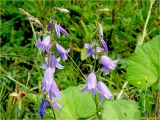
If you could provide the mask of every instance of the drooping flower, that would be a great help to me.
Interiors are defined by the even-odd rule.
[[[86,49],[87,47],[87,52],[85,54],[86,57],[90,56],[91,54],[93,58],[95,58],[94,47],[94,46],[87,43],[85,43],[84,45]]]
[[[56,47],[57,51],[63,60],[63,61],[67,60],[67,55],[70,51],[70,49],[65,50],[62,46],[57,43],[56,42]]]
[[[48,93],[49,93],[50,100],[51,99],[54,97],[58,97],[60,100],[61,98],[60,92],[55,81],[53,80],[52,79],[52,84],[50,89]]]
[[[59,37],[60,37],[60,33],[65,34],[63,35],[68,35],[68,32],[66,30],[56,23],[54,24],[55,34]]]
[[[45,100],[44,99],[41,103],[40,107],[38,112],[42,118],[44,117],[45,113],[46,107],[50,106],[48,102]]]
[[[108,52],[108,47],[106,43],[102,37],[101,36],[100,41],[101,45],[105,52]]]
[[[61,109],[63,107],[53,98],[52,97],[52,101],[54,109]]]
[[[48,91],[51,89],[53,81],[54,76],[53,75],[53,69],[50,67],[48,67],[45,71],[44,76],[42,80],[42,91],[50,92]]]
[[[55,72],[55,68],[62,69],[65,67],[59,64],[60,60],[60,58],[56,58],[54,54],[49,55],[51,56],[45,58],[45,60],[46,64],[42,65],[41,68],[43,69],[47,69],[47,67],[49,67],[53,69],[53,72]]]
[[[89,90],[92,94],[96,94],[96,82],[97,82],[95,73],[93,72],[91,72],[88,77],[86,83],[86,84],[81,90],[81,92],[83,92],[87,90]]]
[[[84,44],[85,48],[87,48],[87,52],[84,54],[87,58],[88,57],[91,55],[93,59],[97,59],[96,53],[102,52],[103,50],[103,49],[98,47],[94,48],[95,44],[91,45],[87,43]]]
[[[50,32],[52,27],[52,23],[50,21],[47,26],[47,31]]]
[[[97,88],[99,93],[100,93],[100,104],[103,102],[104,98],[104,97],[108,99],[111,99],[112,98],[112,94],[110,90],[108,88],[103,82],[99,81],[97,84]]]
[[[105,57],[104,55],[100,57],[100,60],[103,65],[103,68],[101,69],[107,76],[110,72],[110,69],[114,69],[113,70],[116,68],[116,64],[119,60],[119,58],[116,60],[112,60],[110,57],[106,56]]]
[[[51,46],[50,41],[50,35],[49,35],[45,37],[44,37],[42,41],[41,40],[40,38],[38,39],[35,45],[37,46],[35,47],[40,47],[43,52],[45,52],[45,51],[49,53],[50,51]]]

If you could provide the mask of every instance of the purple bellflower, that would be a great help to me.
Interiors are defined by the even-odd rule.
[[[59,54],[63,60],[64,61],[68,60],[67,59],[67,55],[70,51],[70,49],[65,50],[62,46],[57,43],[56,44],[56,48]]]
[[[108,99],[111,99],[112,97],[112,93],[111,92],[105,84],[100,81],[97,83],[98,92],[100,93],[100,104],[103,102],[104,98],[104,97]]]
[[[38,112],[42,118],[44,117],[46,108],[47,106],[48,108],[49,104],[46,100],[43,100],[41,103],[40,107]]]
[[[53,75],[53,69],[50,67],[48,67],[45,71],[44,76],[42,80],[42,91],[44,91],[49,92],[52,86],[54,76]]]
[[[95,95],[96,93],[96,85],[97,87],[96,83],[97,81],[96,80],[96,76],[94,72],[91,72],[88,77],[86,83],[86,84],[81,90],[81,92],[83,92],[87,90],[88,90],[93,94]]]
[[[68,35],[68,32],[66,30],[56,23],[54,25],[55,32],[58,37],[60,37],[60,33],[65,34],[63,35]]]
[[[87,52],[85,54],[86,57],[90,56],[91,54],[94,59],[95,57],[94,50],[94,46],[87,43],[85,43],[84,45],[86,49],[87,47]]]
[[[102,37],[101,36],[100,41],[101,45],[104,51],[107,52],[108,52],[108,47],[106,43]]]
[[[110,57],[106,56],[105,57],[104,55],[100,57],[100,60],[103,65],[103,68],[101,69],[107,76],[110,72],[110,68],[111,69],[115,70],[116,66],[116,64],[119,60],[119,58],[116,60],[112,60]]]
[[[59,90],[56,83],[53,79],[54,79],[53,73],[53,69],[50,67],[48,67],[45,72],[44,75],[44,77],[42,81],[42,91],[46,91],[48,94],[51,101],[52,99],[53,105],[56,109],[60,108],[60,105],[54,100],[53,102],[54,97],[59,97],[57,98],[61,99],[60,91]]]
[[[62,69],[65,67],[59,64],[60,60],[60,58],[56,58],[54,54],[50,54],[52,55],[48,57],[45,57],[45,60],[46,64],[42,65],[41,68],[43,69],[47,69],[49,67],[53,69],[53,74],[55,72],[55,68]]]
[[[97,59],[97,56],[95,54],[94,45],[91,45],[87,43],[84,44],[85,48],[87,48],[87,51],[84,55],[87,57],[91,55],[93,59]],[[102,48],[96,47],[96,53],[102,52],[104,50]]]
[[[57,98],[62,99],[60,93],[60,92],[55,81],[53,80],[52,79],[52,84],[50,89],[48,93],[49,93],[50,100],[51,99],[54,97],[59,97]]]
[[[41,40],[40,38],[37,40],[35,45],[37,46],[35,47],[40,47],[43,52],[45,52],[45,51],[49,53],[50,51],[51,46],[50,41],[50,35],[49,35],[45,37],[44,37],[42,41]]]

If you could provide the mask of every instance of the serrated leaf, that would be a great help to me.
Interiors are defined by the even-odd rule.
[[[160,53],[160,42],[159,40],[160,36],[156,36],[150,41],[140,46],[138,46],[133,54],[129,59],[127,63],[128,68],[127,69],[126,77],[129,83],[138,87],[144,88],[149,87],[158,80],[159,77],[160,79],[160,74],[157,72],[160,72],[160,57],[159,59]]]
[[[70,87],[66,89],[62,92],[62,99],[64,99],[58,102],[62,105],[63,108],[60,110],[56,111],[57,115],[57,119],[60,120],[58,119],[71,120],[77,120],[79,118],[88,118],[93,115],[95,115],[96,111],[96,107],[92,97],[88,92],[80,92],[78,87]]]
[[[106,101],[103,106],[102,116],[104,120],[139,120],[141,116],[141,112],[139,111],[139,107],[135,101],[129,100],[117,100],[113,101]]]

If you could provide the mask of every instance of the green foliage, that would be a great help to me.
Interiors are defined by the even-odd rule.
[[[106,101],[103,106],[104,107],[103,110],[102,115],[104,119],[105,120],[123,120],[121,119],[126,120],[140,120],[141,114],[140,109],[139,111],[139,107],[135,101],[131,100],[117,100],[113,101]]]
[[[154,83],[160,78],[159,74],[160,68],[160,66],[159,61],[160,63],[159,52],[160,44],[159,40],[160,36],[156,36],[150,41],[140,46],[138,46],[133,54],[129,59],[127,64],[128,66],[126,76],[129,83],[134,85],[138,87],[142,87],[144,88],[149,87]]]
[[[72,120],[73,119],[88,118],[94,115],[95,115],[96,111],[96,107],[93,99],[91,95],[87,92],[81,93],[79,90],[81,89],[77,87],[70,87],[62,91],[62,99],[64,100],[60,101],[59,101],[62,106],[62,107],[63,108],[55,113],[59,113],[57,115],[57,119],[68,119]]]

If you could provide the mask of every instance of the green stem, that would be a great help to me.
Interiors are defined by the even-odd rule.
[[[68,55],[68,56],[70,59],[78,69],[81,73],[85,79],[87,79],[83,73],[78,66],[74,61],[71,56]]]
[[[123,85],[122,89],[119,94],[117,98],[118,99],[120,99],[122,95],[124,90],[126,87],[128,83],[128,81],[126,81]]]
[[[34,38],[34,41],[32,40],[32,47],[34,46],[34,42],[35,40],[36,42],[37,37],[36,39],[36,33],[33,25],[31,21],[29,20],[33,34]]]
[[[101,120],[101,117],[98,111],[99,111],[98,108],[98,103],[96,97],[96,95],[95,95],[93,96],[92,96],[95,102],[96,106],[96,115],[98,119],[99,120]]]
[[[142,38],[139,42],[138,45],[142,45],[144,41],[144,39],[147,33],[146,29],[148,24],[151,13],[153,4],[154,4],[155,0],[151,1],[153,0],[149,1],[152,3],[150,3],[150,7],[148,13],[148,14],[144,27],[143,31]]]
[[[52,111],[52,112],[55,120],[56,120],[56,116],[53,108]]]

